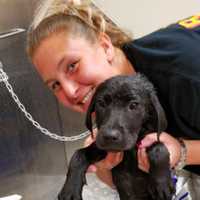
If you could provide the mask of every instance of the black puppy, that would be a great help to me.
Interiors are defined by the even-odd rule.
[[[117,76],[107,80],[98,87],[93,97],[86,116],[86,126],[92,133],[92,113],[95,112],[96,116],[96,123],[98,131],[96,142],[85,148],[79,150],[75,152],[70,162],[66,181],[62,190],[58,198],[60,200],[82,200],[82,189],[86,181],[85,174],[89,165],[94,163],[104,158],[108,152],[115,152],[124,151],[123,161],[118,165],[112,169],[113,182],[115,184],[121,200],[171,200],[175,190],[172,180],[169,161],[169,154],[167,149],[164,144],[159,141],[159,137],[160,133],[166,129],[167,124],[164,112],[159,102],[152,84],[142,75],[138,74],[134,76]],[[150,165],[149,173],[145,173],[138,168],[136,144],[147,134],[156,131],[158,134],[158,141],[147,149],[147,154],[149,159]]]

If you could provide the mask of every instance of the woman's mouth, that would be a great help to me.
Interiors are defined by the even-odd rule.
[[[94,93],[95,89],[96,88],[94,88],[90,90],[85,96],[81,102],[81,104],[85,104],[91,97]]]

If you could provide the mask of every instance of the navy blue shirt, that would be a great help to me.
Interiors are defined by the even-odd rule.
[[[142,73],[148,77],[148,78],[154,85],[161,103],[165,110],[168,122],[168,127],[166,131],[167,132],[175,137],[182,137],[188,139],[196,139],[200,140],[200,14],[199,17],[199,25],[197,20],[193,25],[195,26],[189,28],[179,24],[173,24],[127,44],[122,47],[122,49],[134,67],[136,71]],[[195,166],[187,166],[186,169],[194,172],[200,174],[200,165]]]

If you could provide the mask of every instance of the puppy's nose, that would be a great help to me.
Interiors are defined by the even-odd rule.
[[[103,135],[104,140],[108,142],[120,142],[121,140],[121,135],[119,131],[117,130],[111,130],[110,132]]]

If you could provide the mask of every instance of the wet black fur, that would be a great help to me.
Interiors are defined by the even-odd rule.
[[[113,180],[119,193],[120,200],[171,200],[175,190],[171,177],[169,158],[169,154],[164,144],[159,141],[159,134],[166,129],[167,125],[165,114],[156,95],[153,85],[141,74],[133,76],[117,76],[107,80],[98,87],[94,95],[86,116],[86,126],[92,133],[92,113],[96,113],[96,123],[98,131],[96,142],[88,147],[76,151],[73,156],[70,162],[66,181],[58,198],[60,200],[82,200],[82,187],[86,183],[85,176],[86,171],[89,165],[98,161],[104,158],[108,151],[124,151],[124,157],[122,162],[112,169]],[[145,173],[138,168],[136,144],[147,134],[153,132],[158,132],[158,141],[148,148],[147,152],[150,163],[150,168],[149,173]]]

